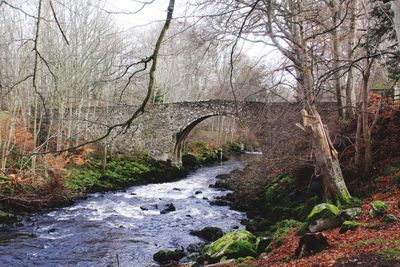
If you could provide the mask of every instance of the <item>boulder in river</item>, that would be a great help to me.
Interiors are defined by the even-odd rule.
[[[218,180],[215,182],[216,183],[209,186],[211,188],[223,189],[230,190],[231,188],[230,186],[226,181],[222,180]]]
[[[154,254],[153,257],[154,260],[161,264],[166,264],[174,262],[178,262],[181,259],[186,256],[186,255],[183,250],[175,249],[177,250],[161,250]]]
[[[204,193],[201,191],[196,191],[195,194],[196,195]]]
[[[156,204],[144,204],[146,205],[141,205],[140,208],[141,210],[146,211],[150,210],[154,210],[158,209],[158,205]]]
[[[214,177],[217,179],[219,179],[224,180],[229,178],[231,176],[228,174],[218,174],[218,175]]]
[[[199,230],[191,230],[189,234],[197,236],[207,241],[211,242],[215,241],[223,236],[223,232],[221,228],[209,226]]]
[[[160,214],[164,214],[174,211],[176,211],[176,209],[173,203],[169,203],[167,204],[163,207],[162,208],[160,212]]]
[[[211,204],[209,205],[222,206],[230,206],[232,203],[230,201],[223,199],[215,199],[215,200],[208,202]]]

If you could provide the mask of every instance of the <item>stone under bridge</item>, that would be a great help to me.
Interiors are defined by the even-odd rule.
[[[143,114],[137,119],[127,132],[114,139],[112,145],[114,151],[128,153],[134,151],[145,151],[157,159],[164,160],[170,160],[179,165],[181,161],[183,143],[192,129],[203,120],[215,116],[236,116],[242,126],[246,127],[253,132],[264,153],[269,152],[269,156],[279,157],[296,153],[296,149],[304,142],[304,133],[294,124],[301,123],[300,111],[303,106],[299,103],[287,103],[237,102],[225,100],[209,100],[205,101],[185,102],[159,104],[148,104]],[[87,111],[87,115],[81,114],[80,118],[83,123],[76,124],[77,129],[90,129],[85,131],[85,138],[94,138],[105,131],[101,127],[102,123],[110,125],[123,122],[132,114],[135,108],[119,107],[113,107],[106,110],[102,108],[92,108],[91,112]],[[332,103],[324,103],[319,109],[323,115],[331,115],[336,118]],[[98,119],[103,117],[103,121]]]

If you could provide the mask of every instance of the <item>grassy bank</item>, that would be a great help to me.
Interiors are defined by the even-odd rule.
[[[128,186],[162,182],[169,182],[181,178],[188,173],[186,170],[175,167],[170,162],[158,161],[145,154],[139,154],[130,156],[118,155],[105,161],[102,159],[94,157],[90,158],[83,166],[70,165],[66,171],[65,186],[70,190],[74,192],[94,192],[116,190],[125,188]]]
[[[172,165],[170,162],[158,161],[147,155],[143,154],[129,155],[131,156],[116,155],[106,160],[92,155],[88,155],[84,156],[80,155],[69,156],[68,163],[61,165],[64,167],[57,172],[50,170],[47,171],[47,176],[41,176],[37,175],[32,178],[20,179],[16,179],[13,175],[5,176],[0,179],[1,184],[0,197],[0,224],[6,224],[11,225],[17,221],[17,215],[21,212],[36,212],[72,204],[75,199],[84,197],[86,193],[119,190],[123,189],[129,186],[173,181],[183,177],[187,174],[186,170]],[[77,157],[81,160],[73,160],[71,160]]]

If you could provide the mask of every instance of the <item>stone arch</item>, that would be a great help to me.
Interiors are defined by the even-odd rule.
[[[179,132],[175,134],[175,144],[173,154],[173,161],[176,162],[180,164],[182,163],[182,152],[183,144],[190,132],[201,122],[211,117],[222,116],[229,116],[227,115],[236,116],[232,113],[227,112],[224,112],[220,113],[216,113],[204,115],[200,117],[189,123],[189,125],[184,126]]]

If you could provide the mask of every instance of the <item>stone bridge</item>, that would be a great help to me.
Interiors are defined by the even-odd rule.
[[[279,157],[286,155],[295,154],[296,150],[304,141],[304,133],[294,124],[301,123],[300,111],[303,106],[299,103],[285,103],[237,102],[225,100],[210,100],[206,101],[184,102],[161,104],[148,104],[144,112],[134,123],[127,132],[113,139],[112,146],[114,151],[128,153],[134,151],[144,151],[156,158],[162,160],[170,160],[177,164],[181,164],[182,146],[186,138],[192,129],[203,120],[215,116],[236,116],[242,126],[246,127],[254,133],[264,153],[268,153],[273,157]],[[90,129],[85,132],[85,139],[94,138],[105,131],[101,126],[105,124],[111,125],[125,121],[133,112],[135,107],[123,107],[95,108],[85,111],[80,115],[80,123],[76,124],[77,129]],[[331,115],[335,118],[334,105],[329,103],[320,106],[320,114]]]

